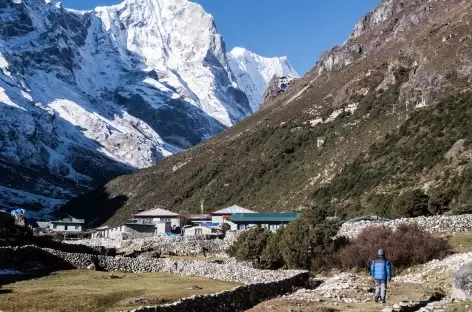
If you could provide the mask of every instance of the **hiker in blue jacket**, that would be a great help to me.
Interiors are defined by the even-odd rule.
[[[372,261],[370,271],[371,271],[371,275],[375,281],[375,302],[381,301],[382,303],[386,303],[387,281],[391,281],[391,263],[386,259],[384,251],[380,248],[378,251],[378,257]]]

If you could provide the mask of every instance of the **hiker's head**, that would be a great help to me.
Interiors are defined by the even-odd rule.
[[[379,249],[378,252],[378,256],[385,256],[385,253],[383,249]]]

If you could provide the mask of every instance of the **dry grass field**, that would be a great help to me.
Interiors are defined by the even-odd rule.
[[[0,311],[9,312],[24,311],[47,312],[92,311],[96,312],[128,310],[145,305],[153,305],[173,302],[181,298],[193,295],[212,293],[229,289],[239,284],[207,279],[175,275],[164,273],[147,273],[143,274],[123,273],[114,273],[111,279],[111,273],[79,270],[70,271],[60,271],[44,277],[4,285],[0,290]]]

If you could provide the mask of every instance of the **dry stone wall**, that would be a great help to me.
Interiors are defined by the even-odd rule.
[[[145,238],[140,238],[127,240],[99,238],[73,241],[63,241],[70,244],[80,244],[90,246],[104,246],[110,248],[116,248],[121,252],[144,251],[156,250],[164,254],[171,254],[187,256],[193,256],[202,255],[204,250],[209,254],[222,254],[235,242],[236,234],[231,234],[223,239],[207,239],[197,236],[182,236],[174,237],[156,236]]]
[[[23,255],[36,255],[50,259],[56,259],[63,269],[63,264],[76,268],[86,268],[90,261],[94,262],[99,269],[110,271],[143,272],[167,272],[177,274],[195,276],[242,283],[245,285],[214,294],[188,297],[172,304],[150,307],[143,307],[133,310],[134,312],[147,311],[161,311],[170,312],[193,311],[226,312],[244,311],[263,301],[273,298],[292,291],[299,287],[306,287],[309,280],[309,271],[282,270],[276,271],[254,269],[247,265],[239,263],[232,259],[227,259],[222,263],[198,261],[174,261],[170,259],[153,259],[141,258],[113,257],[80,253],[68,253],[52,249],[43,249],[33,246],[0,248],[0,268],[15,268],[18,261],[22,262],[22,257],[18,258],[12,257],[15,253]]]
[[[15,269],[27,271],[48,271],[75,268],[68,262],[63,260],[62,258],[34,246],[24,246],[22,247],[0,247],[0,269]]]
[[[130,312],[171,312],[194,311],[217,312],[230,312],[245,311],[262,302],[292,291],[296,288],[306,286],[308,278],[308,272],[303,272],[279,281],[265,282],[237,287],[230,290],[208,295],[194,296],[182,299],[172,304],[157,306],[141,307]]]
[[[183,275],[196,276],[227,281],[237,282],[249,284],[282,280],[307,271],[283,270],[274,271],[270,270],[261,270],[255,269],[243,263],[239,263],[232,259],[227,259],[221,262],[189,261],[179,261],[166,258],[153,259],[145,258],[113,257],[102,256],[74,253],[67,253],[55,250],[48,249],[47,251],[71,264],[77,268],[86,268],[89,262],[92,261],[101,269],[107,271],[140,272],[166,272]]]
[[[343,224],[340,229],[337,236],[346,236],[350,238],[355,238],[364,228],[371,226],[385,226],[394,229],[401,224],[415,224],[429,232],[435,234],[448,234],[472,231],[472,214],[467,215],[445,216],[419,217],[415,218],[404,218],[387,221],[364,221],[348,223]]]

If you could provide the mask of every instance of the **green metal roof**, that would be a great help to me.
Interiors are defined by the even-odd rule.
[[[300,213],[237,213],[233,214],[230,220],[235,223],[252,222],[289,222],[297,219],[300,217]]]

